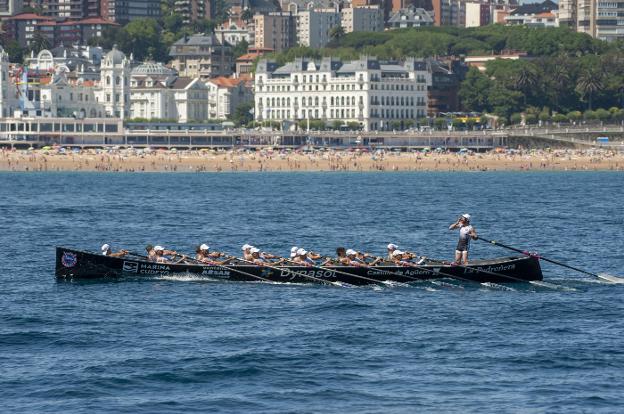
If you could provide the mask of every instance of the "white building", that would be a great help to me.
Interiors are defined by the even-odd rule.
[[[100,118],[106,116],[106,107],[102,102],[98,102],[96,95],[98,91],[90,82],[85,82],[70,83],[65,76],[65,72],[60,71],[52,77],[51,82],[40,87],[40,100],[41,116],[46,117],[55,117]]]
[[[317,9],[313,8],[313,3],[310,3],[310,7],[306,10],[298,11],[296,15],[297,21],[297,38],[298,44],[315,48],[319,48],[323,47],[331,40],[330,36],[330,32],[333,28],[341,25],[341,15],[337,8]]]
[[[131,100],[130,117],[134,118],[174,120],[178,122],[205,121],[208,117],[207,105],[208,99],[208,87],[198,78],[179,78],[172,76],[162,78],[157,75],[153,74],[145,77],[144,82],[138,83],[131,89]]]
[[[367,6],[352,7],[342,9],[341,16],[341,24],[344,29],[345,33],[358,32],[358,31],[369,32],[384,31],[384,21],[383,10],[377,5],[369,5]]]
[[[11,81],[9,74],[9,56],[0,46],[0,117],[9,117],[13,116],[13,112],[18,108],[19,104],[17,97],[17,88],[14,82]]]
[[[131,62],[123,53],[114,46],[112,50],[106,54],[101,64],[100,71],[100,87],[96,94],[97,100],[103,104],[105,109],[105,116],[110,117],[115,117],[123,119],[129,117],[130,97],[130,80]]]
[[[231,78],[219,77],[207,81],[206,85],[209,91],[208,96],[208,119],[226,119],[233,115],[237,108],[242,104],[253,102],[253,94],[251,89],[246,85],[244,80],[239,78]]]
[[[232,46],[236,46],[239,42],[246,41],[249,45],[253,45],[254,41],[253,37],[254,33],[253,24],[248,24],[242,20],[236,20],[231,18],[215,29],[215,33],[219,39],[223,39]]]
[[[311,120],[357,122],[366,130],[389,129],[398,122],[406,125],[426,116],[428,88],[431,84],[431,74],[426,61],[410,58],[403,62],[383,62],[371,57],[362,57],[357,61],[346,62],[327,58],[317,61],[300,58],[281,67],[274,62],[262,60],[257,64],[255,90],[255,120],[288,121]]]

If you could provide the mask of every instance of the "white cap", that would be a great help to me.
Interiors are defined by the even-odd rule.
[[[242,247],[242,249],[243,251],[252,248],[252,246],[248,244],[244,244]]]
[[[352,255],[356,255],[357,253],[356,251],[352,249],[348,249],[346,252],[346,254],[347,256]]]
[[[392,243],[390,243],[389,245],[388,243],[387,249],[390,250],[395,250],[399,247],[398,246]]]
[[[110,245],[108,244],[103,244],[101,247],[101,251],[104,252],[108,251],[110,249]]]
[[[470,220],[471,218],[470,214],[466,213],[461,215],[463,216],[462,217],[466,219],[466,220]]]
[[[250,252],[253,253],[258,253],[261,251],[257,248],[252,246],[250,246]]]
[[[158,245],[154,247],[153,250],[156,251],[164,251],[164,248],[161,246]]]
[[[209,246],[207,244],[204,244],[200,245],[200,250],[209,250]]]
[[[299,249],[298,249],[296,253],[298,254],[296,255],[306,255],[308,253],[305,249],[301,248]]]
[[[290,251],[292,253],[296,253],[298,249],[298,247],[294,246],[293,246]]]
[[[401,251],[397,249],[398,250],[395,250],[392,254],[392,256],[397,256],[405,254]]]

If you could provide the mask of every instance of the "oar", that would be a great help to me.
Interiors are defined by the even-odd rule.
[[[344,287],[341,283],[337,282],[333,282],[318,278],[288,269],[293,275],[297,275],[319,283]],[[242,258],[232,257],[242,262],[250,264],[257,266],[263,266],[273,270],[282,271],[279,267],[270,266],[266,264],[259,265],[251,261],[246,260]]]
[[[331,272],[335,272],[336,274],[340,274],[368,281],[375,284],[382,283],[388,285],[392,284],[385,281],[380,281],[370,278],[363,276],[358,275],[351,273],[329,268],[324,267],[319,265],[311,265],[313,264],[303,265],[301,264],[286,258],[282,258],[287,262],[293,263],[301,266],[305,266],[322,270]],[[419,279],[407,277],[414,280],[418,280]],[[399,274],[395,273],[395,275],[404,276]],[[393,274],[392,272],[388,272],[389,274]],[[364,267],[366,266],[361,266]]]
[[[518,252],[528,256],[532,256],[550,263],[566,268],[601,279],[606,280],[613,283],[624,283],[624,278],[617,277],[612,275],[604,274],[598,274],[583,270],[567,264],[539,255],[523,250],[510,246],[503,244],[494,240],[489,240],[479,236],[478,240],[508,249],[512,251]]]
[[[246,272],[236,269],[231,268],[223,265],[210,263],[205,263],[193,258],[187,257],[186,256],[186,260],[205,266],[214,266],[220,268],[225,269],[232,272],[237,272],[244,275],[251,277],[257,280],[261,280],[261,281],[273,283],[271,280]],[[181,256],[183,255],[177,254],[175,256]]]
[[[446,277],[469,283],[476,283],[488,287],[497,287],[504,290],[508,290],[510,289],[504,286],[491,283],[486,284],[477,282],[476,281],[443,272],[434,268],[429,268],[416,264],[411,263],[406,267],[411,267],[428,272],[428,273],[433,274],[437,276]],[[415,280],[421,281],[423,279],[413,278]],[[407,274],[403,276],[408,277]],[[399,272],[398,275],[402,275]]]

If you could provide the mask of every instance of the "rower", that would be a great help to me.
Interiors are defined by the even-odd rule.
[[[223,255],[222,253],[216,252],[210,252],[209,247],[206,243],[202,244],[196,248],[196,254],[195,259],[199,261],[203,261],[203,259],[213,258],[217,258]]]
[[[170,250],[165,250],[162,246],[156,245],[153,249],[155,253],[155,262],[160,263],[181,264],[186,260],[187,256],[182,254],[180,260],[174,262],[165,255],[171,255],[176,256],[177,252]]]
[[[367,262],[367,258],[373,257],[367,253],[359,252],[358,250],[357,255],[357,257],[362,263],[366,265],[373,266],[377,265],[380,262],[384,259],[379,257],[375,258],[371,263]]]
[[[127,255],[128,251],[123,249],[115,253],[113,253],[111,248],[109,244],[105,244],[101,246],[102,255],[112,257],[123,257]]]
[[[315,266],[316,264],[314,260],[310,255],[310,252],[309,252],[302,248],[301,248],[296,251],[297,255],[295,259],[292,260],[296,262],[306,266]],[[319,257],[321,256],[316,255]]]
[[[196,252],[195,260],[199,262],[211,265],[223,265],[228,263],[234,258],[228,258],[225,260],[219,261],[213,260],[221,256],[224,256],[224,254],[217,252],[210,252],[208,244],[203,244],[197,247]]]
[[[389,261],[393,261],[393,252],[397,250],[398,248],[399,247],[395,244],[391,243],[387,245],[387,252],[388,250],[387,259]]]
[[[156,254],[154,248],[155,247],[151,244],[148,244],[145,249],[147,253],[147,257],[148,261],[152,262],[156,262]]]
[[[297,251],[300,249],[296,246],[293,246],[290,251],[290,259],[294,260],[297,256]]]
[[[346,264],[352,266],[364,266],[367,264],[357,257],[358,256],[358,252],[352,249],[349,249],[345,251],[346,257]]]
[[[455,260],[454,264],[468,264],[468,255],[470,244],[470,240],[472,239],[476,240],[478,237],[475,228],[470,224],[471,216],[466,213],[460,216],[457,221],[449,226],[449,230],[453,230],[459,228],[459,239],[455,253]]]
[[[250,261],[253,261],[251,250],[254,247],[248,244],[244,244],[242,247],[243,255],[243,259]]]
[[[406,253],[397,249],[395,249],[393,253],[393,261],[396,265],[401,266],[412,266],[413,264],[410,260],[409,255]]]
[[[263,265],[267,263],[267,260],[260,255],[261,251],[257,248],[252,246],[249,250],[250,251],[251,259],[250,261],[258,265]]]

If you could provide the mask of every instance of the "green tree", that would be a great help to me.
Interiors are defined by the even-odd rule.
[[[248,22],[252,20],[254,15],[253,11],[249,8],[245,8],[242,12],[241,15],[241,19],[246,22]]]
[[[243,104],[238,105],[234,112],[234,113],[231,117],[231,121],[235,123],[238,126],[245,125],[253,121],[253,116],[251,112],[254,108],[253,102],[241,103]]]
[[[228,20],[230,13],[230,4],[225,0],[214,0],[214,19],[217,24],[220,24]]]
[[[248,51],[249,43],[245,40],[243,39],[237,44],[232,48],[232,52],[235,59],[247,53]]]
[[[29,48],[36,53],[40,52],[42,50],[46,49],[50,49],[51,44],[48,38],[39,31],[35,31],[31,39],[29,44]]]
[[[525,107],[527,103],[527,97],[532,94],[532,92],[538,84],[538,76],[535,69],[530,64],[526,64],[521,67],[517,73],[514,78],[517,90],[523,93],[523,101]]]
[[[584,70],[578,78],[576,89],[582,99],[586,100],[588,103],[588,109],[591,111],[594,95],[603,89],[602,74],[600,70],[593,68],[589,68]]]
[[[331,41],[337,42],[345,36],[345,32],[344,28],[340,25],[333,27],[329,30],[329,36]]]
[[[144,19],[137,19],[130,22],[123,28],[118,36],[118,46],[127,54],[133,53],[136,60],[143,60],[149,57],[158,61],[168,61],[168,52],[161,42],[161,28],[155,20],[146,18]]]
[[[481,112],[489,110],[490,106],[488,101],[488,97],[493,86],[493,82],[485,75],[475,68],[471,68],[468,72],[464,81],[461,83],[459,91],[459,96],[462,108],[467,111]]]
[[[9,61],[13,63],[23,63],[24,54],[26,53],[26,49],[21,47],[17,41],[11,39],[5,43],[3,43],[3,47],[5,51],[9,56]]]

